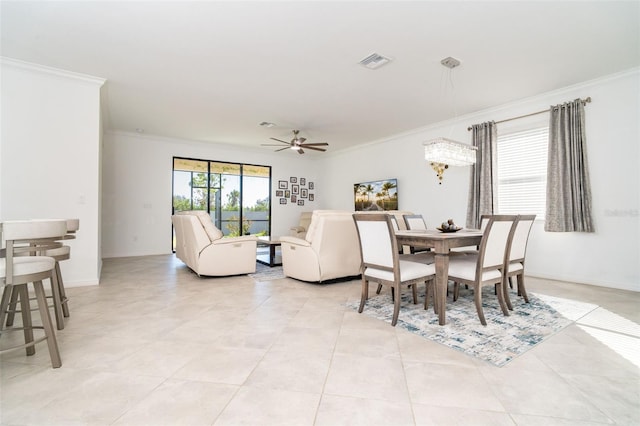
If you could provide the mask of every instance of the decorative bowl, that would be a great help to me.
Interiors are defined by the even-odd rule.
[[[451,233],[456,232],[464,228],[461,227],[457,227],[453,228],[444,229],[440,227],[435,228],[441,232],[446,233]]]

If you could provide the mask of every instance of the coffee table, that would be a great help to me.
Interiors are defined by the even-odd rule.
[[[262,236],[258,237],[257,244],[258,247],[268,247],[268,253],[261,253],[258,250],[257,257],[257,262],[267,265],[271,267],[278,266],[282,265],[282,261],[281,252],[276,248],[281,247],[281,241],[276,237]]]

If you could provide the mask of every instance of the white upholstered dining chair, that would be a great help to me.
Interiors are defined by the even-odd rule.
[[[475,304],[478,316],[482,325],[487,325],[482,306],[482,286],[491,285],[495,287],[499,303],[504,316],[509,316],[508,308],[504,300],[503,289],[504,272],[509,240],[513,234],[512,230],[518,217],[514,215],[492,215],[487,223],[477,256],[458,256],[450,258],[448,274],[449,279],[456,283],[454,291],[454,300],[458,299],[459,284],[464,284],[473,288]]]
[[[428,301],[435,276],[435,265],[399,260],[398,246],[393,225],[389,215],[384,214],[353,214],[353,220],[355,221],[362,260],[362,285],[361,300],[358,313],[362,313],[368,298],[369,282],[371,281],[391,287],[394,298],[394,310],[391,325],[395,326],[397,322],[401,303],[401,287],[411,285],[414,297],[414,303],[416,303],[417,284],[425,282],[425,296]]]
[[[506,304],[509,310],[513,310],[509,295],[509,291],[512,286],[512,277],[516,276],[517,288],[517,295],[522,296],[527,304],[529,301],[525,286],[524,274],[526,250],[531,229],[537,215],[519,215],[516,222],[507,252],[508,254],[505,271],[505,278],[503,281],[503,291]]]

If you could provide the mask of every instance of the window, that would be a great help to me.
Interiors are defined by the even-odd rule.
[[[536,214],[538,218],[544,218],[546,203],[546,183],[547,167],[548,127],[516,132],[498,136],[497,145],[498,187],[498,214]]]
[[[173,157],[173,212],[188,210],[203,210],[209,212],[215,225],[227,236],[234,236],[250,234],[259,235],[270,235],[270,206],[271,167]]]

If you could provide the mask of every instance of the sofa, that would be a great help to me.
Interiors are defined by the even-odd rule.
[[[224,276],[254,273],[256,268],[256,254],[257,240],[256,236],[223,237],[223,233],[214,225],[207,211],[183,211],[172,216],[176,239],[176,256],[181,260],[199,276]]]
[[[303,281],[320,283],[329,280],[361,275],[361,259],[357,232],[351,211],[327,210],[315,210],[312,214],[309,226],[304,238],[289,236],[281,236],[283,271],[285,276]]]

